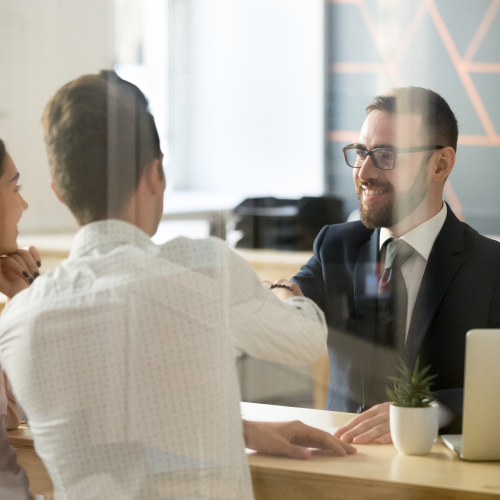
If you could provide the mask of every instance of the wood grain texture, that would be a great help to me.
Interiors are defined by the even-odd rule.
[[[430,454],[422,456],[406,456],[398,453],[393,445],[357,445],[357,455],[337,458],[328,452],[314,451],[311,460],[302,461],[253,453],[249,453],[248,458],[254,483],[256,499],[284,498],[293,500],[305,498],[362,499],[380,499],[392,498],[405,500],[418,499],[463,499],[467,500],[500,499],[500,462],[468,462],[461,459],[438,439]],[[339,427],[352,418],[353,414],[297,408],[275,407],[242,402],[242,416],[254,420],[268,420],[273,421],[297,419],[307,424],[322,427]]]
[[[362,478],[351,478],[333,475],[327,475],[265,469],[265,467],[251,466],[251,471],[255,500],[279,500],[283,499],[292,500],[330,500],[334,499],[351,500],[386,500],[390,498],[400,500],[452,500],[456,499],[467,500],[492,500],[500,498],[498,494],[471,492],[419,485],[406,484],[384,481],[367,480]]]
[[[314,395],[313,393],[314,408],[322,410],[326,407],[329,378],[329,359],[328,350],[325,348],[319,359],[313,363],[312,367],[314,382]]]
[[[423,456],[407,456],[399,454],[392,445],[366,445],[357,447],[358,454],[345,457],[335,457],[330,452],[314,451],[311,460],[304,461],[249,453],[248,458],[254,486],[256,500],[273,499],[302,500],[307,499],[380,500],[390,498],[401,500],[500,500],[500,462],[468,462],[461,460],[438,439],[429,455]],[[241,403],[241,412],[243,417],[250,420],[281,421],[298,419],[308,424],[324,428],[339,427],[351,419],[353,414],[309,409],[247,403]],[[47,500],[51,499],[52,487],[47,471],[33,448],[33,440],[29,430],[25,425],[9,433],[10,442],[17,448],[19,462],[24,466],[30,479],[30,487],[33,493],[43,495]]]
[[[21,448],[17,448],[17,455],[18,461],[22,467],[23,466],[27,473],[30,482],[29,489],[33,495],[42,495],[45,500],[52,500],[53,496],[53,486],[49,475],[42,461],[33,449]]]

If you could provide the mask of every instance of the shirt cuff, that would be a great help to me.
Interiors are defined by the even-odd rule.
[[[301,310],[305,309],[310,317],[311,319],[317,317],[324,328],[326,329],[326,320],[323,312],[316,303],[312,300],[306,297],[300,296],[296,296],[288,298],[284,301],[285,303],[293,306],[297,309]]]

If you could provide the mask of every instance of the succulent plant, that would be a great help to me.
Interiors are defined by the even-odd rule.
[[[419,370],[419,357],[417,357],[413,371],[409,369],[400,357],[401,365],[396,367],[401,374],[400,378],[392,376],[387,378],[393,381],[393,390],[387,387],[386,393],[395,406],[404,407],[429,407],[431,403],[435,400],[435,396],[430,387],[437,375],[427,375],[431,365]]]

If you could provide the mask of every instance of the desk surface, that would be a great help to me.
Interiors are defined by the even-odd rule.
[[[329,452],[315,451],[311,460],[302,461],[279,457],[273,457],[252,452],[248,454],[256,500],[267,499],[324,499],[341,498],[345,500],[394,498],[398,500],[433,499],[462,499],[473,500],[500,499],[500,462],[464,462],[439,439],[428,456],[405,456],[398,453],[393,445],[359,445],[357,455],[336,458]],[[339,427],[351,418],[352,414],[247,403],[241,403],[242,417],[250,420],[279,421],[298,419],[308,424],[320,427]],[[41,462],[37,463],[27,452],[34,454],[33,439],[29,430],[25,425],[8,433],[10,442],[17,449],[20,463],[26,467],[35,493],[50,495],[50,480]],[[341,497],[334,494],[341,491]]]
[[[336,458],[327,452],[315,451],[311,460],[301,461],[252,453],[248,457],[253,479],[256,499],[267,498],[285,498],[289,500],[311,498],[317,499],[336,498],[334,491],[342,492],[342,499],[428,499],[500,499],[500,462],[465,462],[444,445],[439,438],[428,456],[406,456],[399,454],[393,445],[359,445],[357,455]],[[351,418],[351,414],[327,411],[242,403],[242,417],[252,420],[269,420],[273,421],[297,419],[307,424],[322,427],[339,427]]]

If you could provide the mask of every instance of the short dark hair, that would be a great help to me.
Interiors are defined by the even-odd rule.
[[[4,164],[6,156],[6,147],[4,142],[1,138],[0,141],[0,177],[4,174],[5,166]]]
[[[386,92],[373,98],[365,109],[367,113],[377,110],[401,114],[414,114],[422,116],[421,134],[426,136],[421,138],[435,145],[451,147],[456,151],[458,138],[458,124],[455,116],[448,104],[440,95],[428,89],[410,86],[406,87],[393,88]]]
[[[138,87],[122,79],[113,71],[101,71],[98,75],[91,74],[80,77],[70,82],[57,91],[45,107],[42,120],[51,176],[59,196],[75,216],[81,225],[119,215],[137,188],[146,164],[161,157],[159,137],[152,114],[148,111],[148,101]],[[159,175],[163,175],[161,164]]]

